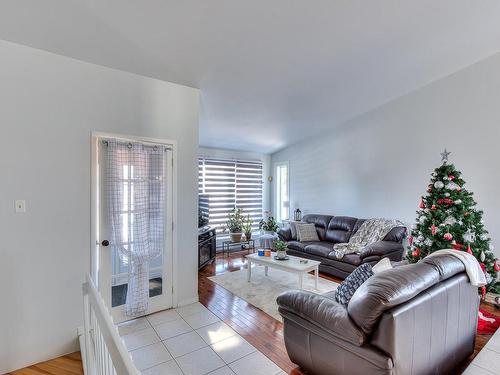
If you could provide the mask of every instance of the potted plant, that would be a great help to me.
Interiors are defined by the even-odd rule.
[[[275,233],[278,229],[278,225],[274,217],[270,216],[265,220],[261,220],[259,224],[259,228],[264,231],[265,234],[271,234]]]
[[[286,251],[287,249],[287,245],[288,245],[286,241],[278,240],[277,239],[274,243],[274,245],[276,252],[276,258],[281,260],[286,259],[287,255]]]
[[[227,228],[229,229],[230,239],[233,242],[241,242],[242,232],[243,230],[244,218],[242,214],[242,209],[238,208],[234,208],[228,215],[228,219],[226,223]]]
[[[249,215],[247,215],[247,217],[244,223],[243,228],[243,232],[244,230],[246,240],[248,241],[251,239],[252,235],[252,220],[251,220]]]

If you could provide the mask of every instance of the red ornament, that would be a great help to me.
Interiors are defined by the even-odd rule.
[[[436,206],[434,204],[431,206],[431,210],[436,210]]]
[[[432,190],[433,186],[434,185],[430,184],[428,186],[427,192],[429,192],[429,194]]]
[[[413,242],[413,238],[414,237],[410,236],[408,238],[409,245],[412,246]]]
[[[494,263],[494,271],[496,272],[500,271],[500,267],[497,262],[497,260],[495,260]]]
[[[455,176],[454,175],[450,175],[449,174],[448,179],[451,181],[455,180]]]
[[[431,227],[431,232],[433,236],[437,233],[437,228],[433,223]]]
[[[459,192],[463,189],[459,186],[457,186],[456,191]]]
[[[467,248],[467,253],[468,253],[472,255],[473,253],[471,248],[469,244]]]
[[[464,245],[457,243],[452,245],[453,249],[458,250],[463,250],[464,246]]]
[[[480,263],[480,266],[484,274],[486,271],[486,265],[484,263]]]
[[[423,199],[421,199],[420,206],[418,206],[422,209],[426,207],[425,206]]]
[[[454,238],[453,237],[451,233],[446,233],[443,235],[443,239],[449,241],[450,241]]]
[[[420,250],[421,252],[420,248],[415,248],[412,252],[412,256],[414,257],[418,257],[420,254]]]
[[[487,287],[483,286],[480,288],[481,292],[481,297],[484,301],[486,294],[486,288]]]

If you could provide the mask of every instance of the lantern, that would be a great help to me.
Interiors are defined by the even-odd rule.
[[[294,212],[294,221],[301,221],[301,211],[298,207]]]

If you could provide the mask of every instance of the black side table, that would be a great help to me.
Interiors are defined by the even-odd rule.
[[[250,239],[250,240],[235,242],[228,240],[230,241],[224,241],[222,244],[223,256],[223,258],[226,251],[227,251],[228,257],[229,255],[231,246],[239,245],[243,245],[247,244],[248,245],[247,250],[250,254],[250,250],[255,251],[255,243],[253,239]]]

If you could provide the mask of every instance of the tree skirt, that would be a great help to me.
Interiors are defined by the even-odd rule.
[[[233,272],[227,272],[220,275],[209,277],[209,279],[228,290],[237,296],[265,312],[277,320],[282,321],[275,298],[284,291],[290,290],[298,288],[298,276],[294,274],[271,268],[269,268],[268,276],[265,276],[263,266],[256,266],[252,268],[252,276],[250,284],[247,280],[247,269]],[[314,276],[308,274],[304,277],[303,288],[310,291],[321,294],[335,290],[339,284],[319,277],[318,290],[314,289]]]
[[[499,328],[500,324],[500,318],[495,317],[495,315],[489,313],[483,309],[479,308],[478,323],[477,333],[479,334],[490,335],[494,333]]]

